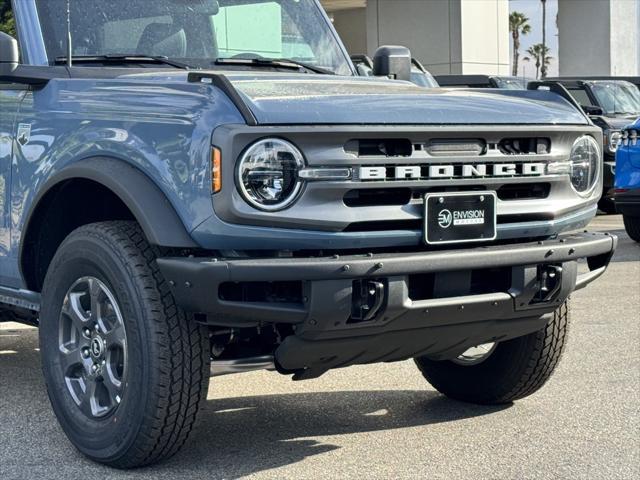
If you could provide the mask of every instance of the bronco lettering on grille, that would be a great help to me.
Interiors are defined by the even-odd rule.
[[[368,166],[358,167],[359,180],[373,181],[414,180],[456,178],[499,177],[526,176],[541,176],[547,174],[546,163],[498,163],[494,164],[435,165],[391,166]]]

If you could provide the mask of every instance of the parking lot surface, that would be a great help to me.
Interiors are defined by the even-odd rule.
[[[51,412],[40,371],[37,331],[12,324],[0,324],[0,479],[34,478],[79,479],[127,478],[144,479],[218,478],[293,479],[319,478],[538,479],[555,478],[624,479],[640,478],[640,259],[640,247],[625,235],[619,215],[596,218],[590,229],[615,232],[620,238],[619,249],[606,275],[588,288],[574,294],[572,305],[573,320],[568,349],[557,373],[543,390],[523,401],[503,407],[479,407],[448,400],[433,390],[423,379],[412,362],[356,367],[332,372],[317,380],[297,383],[275,373],[261,372],[213,379],[204,411],[187,447],[174,458],[158,466],[133,472],[119,472],[89,462],[72,449]]]

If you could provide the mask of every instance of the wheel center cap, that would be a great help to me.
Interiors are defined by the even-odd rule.
[[[104,344],[102,338],[95,336],[91,341],[90,347],[92,356],[97,359],[102,357],[102,356],[104,349]]]

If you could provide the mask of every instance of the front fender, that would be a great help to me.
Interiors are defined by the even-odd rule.
[[[25,223],[27,235],[34,214],[47,194],[63,182],[73,179],[91,180],[102,185],[114,193],[128,208],[141,226],[149,242],[154,245],[181,248],[193,248],[197,247],[175,210],[164,194],[149,177],[131,165],[123,161],[107,157],[94,157],[70,164],[48,179],[39,191],[30,209]],[[24,248],[24,241],[20,247]]]

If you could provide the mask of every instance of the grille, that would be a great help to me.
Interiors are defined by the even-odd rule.
[[[551,143],[548,138],[528,138],[509,138],[501,140],[497,145],[500,152],[505,155],[520,155],[525,154],[529,155],[536,154],[542,155],[550,153]]]

